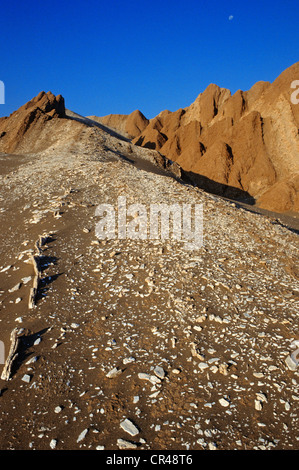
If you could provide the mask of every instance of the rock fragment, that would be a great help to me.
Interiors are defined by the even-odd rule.
[[[227,399],[223,398],[219,399],[219,401],[220,405],[224,407],[228,407],[230,404],[230,403]]]
[[[86,429],[81,432],[77,439],[77,443],[81,442],[86,436],[89,430],[87,427]]]
[[[154,370],[154,372],[159,379],[163,379],[165,376],[165,372],[163,368],[159,366],[156,366]]]
[[[122,373],[122,370],[116,367],[114,368],[107,373],[106,376],[107,378],[111,379],[116,377]]]

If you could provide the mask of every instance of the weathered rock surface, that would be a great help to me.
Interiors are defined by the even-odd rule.
[[[130,139],[134,138],[142,133],[149,123],[149,120],[138,110],[134,110],[130,115],[112,114],[101,117],[93,116],[89,116],[89,118],[101,123],[121,133],[126,137]]]

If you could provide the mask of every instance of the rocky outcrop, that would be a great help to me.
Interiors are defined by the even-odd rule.
[[[113,129],[122,134],[129,139],[133,139],[142,133],[149,123],[149,121],[139,110],[135,110],[135,111],[128,115],[122,114],[112,114],[105,116],[101,117],[93,116],[88,116],[89,118]]]

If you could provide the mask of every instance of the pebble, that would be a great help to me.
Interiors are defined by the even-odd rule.
[[[219,404],[220,402],[221,406],[226,407],[228,407],[230,404],[228,400],[223,398],[219,399]]]
[[[39,357],[35,356],[33,357],[26,362],[26,366],[27,365],[34,363],[39,359],[37,358]]]
[[[26,374],[22,377],[22,381],[27,382],[25,383],[30,383],[32,376],[28,374]]]
[[[142,380],[147,380],[151,382],[151,383],[155,385],[156,384],[161,383],[161,379],[160,379],[157,377],[156,376],[144,373],[138,373],[138,377]]]
[[[259,411],[261,411],[263,406],[261,402],[262,401],[256,400],[255,401],[255,409]]]
[[[129,358],[124,358],[123,360],[123,364],[128,364],[134,362],[135,362],[135,358],[133,357],[127,357]]]
[[[111,379],[116,377],[122,373],[122,370],[116,367],[115,367],[106,374],[106,377]]]
[[[165,372],[163,368],[159,366],[156,366],[154,370],[154,372],[158,378],[163,379],[165,376]]]
[[[140,433],[139,432],[138,428],[133,424],[133,422],[128,419],[126,419],[120,423],[120,427],[126,432],[130,434],[131,436],[135,436]]]
[[[208,443],[208,446],[209,450],[217,450],[217,446],[216,443],[212,442]]]
[[[20,289],[21,285],[21,283],[19,283],[12,288],[7,291],[11,293],[12,293]]]
[[[288,356],[285,361],[285,362],[287,366],[290,370],[295,371],[297,367],[298,363],[290,356]]]
[[[202,362],[198,364],[198,367],[201,369],[205,369],[209,367],[209,365],[207,363],[203,362]]]
[[[56,439],[52,439],[50,442],[50,447],[51,449],[55,449],[57,445],[57,441]]]

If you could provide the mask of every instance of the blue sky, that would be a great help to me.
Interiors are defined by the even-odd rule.
[[[0,104],[0,116],[8,115],[43,90],[64,95],[66,107],[83,115],[104,115],[112,113],[128,114],[139,108],[149,119],[165,109],[174,110],[190,105],[210,83],[229,88],[233,94],[237,89],[248,90],[256,81],[263,80],[272,82],[285,69],[299,60],[299,0],[204,1],[200,0],[126,0],[76,0],[66,1],[50,0],[31,1],[11,0],[2,3],[0,13],[0,79],[5,83],[5,104]]]

